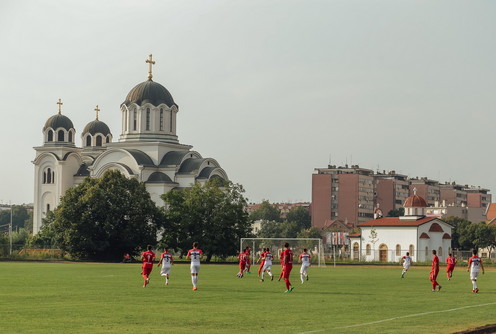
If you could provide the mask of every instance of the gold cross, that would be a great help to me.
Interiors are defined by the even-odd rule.
[[[61,105],[63,105],[63,102],[62,104],[60,97],[57,103],[59,106],[58,110],[58,114],[61,114]]]
[[[96,111],[96,120],[98,120],[98,117],[100,109],[99,110],[98,104],[94,110]]]
[[[152,54],[150,54],[149,57],[150,58],[146,60],[146,64],[147,63],[149,64],[149,68],[148,79],[150,79],[151,80],[153,76],[152,73],[152,65],[156,64],[154,63],[156,62],[152,60]]]

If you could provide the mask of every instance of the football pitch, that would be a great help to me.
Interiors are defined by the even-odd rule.
[[[298,265],[293,268],[291,280],[296,289],[290,293],[284,293],[284,282],[266,280],[262,284],[257,277],[256,268],[252,266],[252,274],[240,279],[236,277],[237,265],[201,265],[197,292],[192,290],[188,264],[173,265],[169,286],[165,286],[163,278],[159,276],[159,268],[154,267],[149,286],[143,289],[139,264],[59,263],[24,262],[0,262],[0,333],[242,333],[451,333],[496,322],[496,271],[490,267],[478,280],[480,293],[471,293],[472,286],[464,266],[456,267],[452,281],[447,280],[442,266],[438,281],[443,286],[440,292],[431,292],[428,267],[411,267],[405,278],[401,279],[401,267],[360,266],[310,267],[308,281],[301,285]],[[278,276],[280,267],[275,264],[274,271]]]

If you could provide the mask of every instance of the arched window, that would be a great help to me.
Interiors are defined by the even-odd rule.
[[[398,243],[396,246],[396,256],[401,256],[401,247]]]
[[[133,111],[133,130],[136,131],[137,129],[137,112],[135,108]]]
[[[150,110],[148,107],[146,110],[146,130],[149,131],[150,129]]]
[[[87,135],[86,140],[86,146],[91,146],[91,136],[89,135]]]
[[[164,115],[162,107],[160,110],[159,130],[162,131],[163,131],[163,121]]]
[[[47,182],[47,174],[46,170],[43,174],[43,184],[46,184]]]
[[[69,131],[68,136],[68,140],[71,144],[72,142],[73,139],[72,138],[72,133],[73,132]]]
[[[47,136],[47,141],[49,142],[53,141],[53,131],[51,130],[49,130]]]
[[[51,168],[48,168],[44,171],[43,176],[43,183],[45,184],[49,184],[54,183],[54,171],[51,170]]]
[[[366,255],[371,255],[371,246],[372,245],[368,244],[366,246]]]
[[[412,243],[409,247],[409,252],[411,256],[415,256],[414,252],[415,250],[415,248],[413,244]]]
[[[427,245],[425,248],[425,257],[427,261],[429,254],[429,253]]]
[[[56,139],[60,142],[63,142],[65,138],[64,132],[63,130],[59,130],[58,133],[58,139]]]
[[[438,250],[438,254],[436,254],[440,257],[444,256],[443,255],[443,252],[442,247],[439,247]]]
[[[107,135],[106,139],[106,143],[110,143],[110,135]]]
[[[46,207],[46,213],[50,212],[50,204],[47,204]]]
[[[96,135],[96,145],[97,147],[101,147],[102,145],[102,136],[98,135],[97,137]]]

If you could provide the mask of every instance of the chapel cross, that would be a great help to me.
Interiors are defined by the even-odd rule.
[[[59,105],[58,110],[58,114],[61,114],[61,105],[63,105],[63,102],[62,104],[60,97],[57,103]]]
[[[98,104],[95,109],[94,109],[96,113],[96,120],[98,120],[99,113],[100,109],[99,110]]]
[[[154,63],[156,62],[152,60],[152,54],[150,54],[149,57],[150,58],[146,60],[146,64],[147,63],[149,64],[149,68],[148,79],[150,79],[151,80],[153,76],[152,73],[152,65],[156,64]]]

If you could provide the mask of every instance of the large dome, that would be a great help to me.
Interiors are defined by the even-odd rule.
[[[155,106],[163,103],[167,105],[168,107],[172,107],[172,105],[176,105],[171,94],[164,86],[149,79],[148,80],[137,85],[129,92],[123,104],[128,105],[132,103],[135,103],[141,106],[146,103],[150,103]]]
[[[403,207],[426,207],[428,206],[425,200],[421,197],[415,194],[406,199],[404,203]]]
[[[61,114],[58,114],[51,117],[47,120],[43,129],[44,132],[47,128],[51,128],[55,130],[59,128],[63,128],[67,131],[74,128],[72,121],[66,116]]]
[[[87,133],[91,133],[89,134],[94,135],[100,133],[105,136],[106,136],[111,133],[109,127],[103,122],[98,120],[94,120],[86,125],[82,133],[83,135]]]

